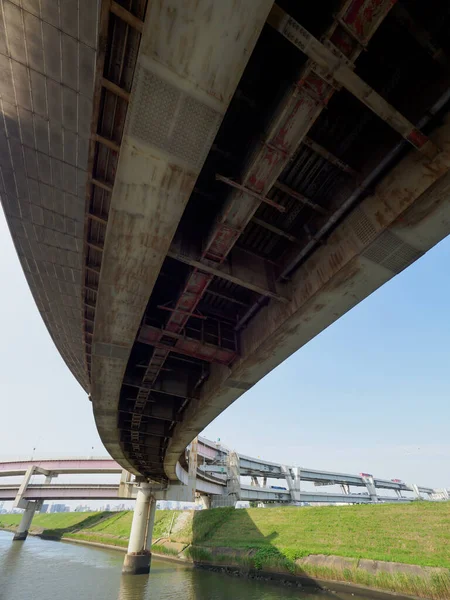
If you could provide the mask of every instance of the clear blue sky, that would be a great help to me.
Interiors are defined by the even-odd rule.
[[[212,439],[221,438],[222,442],[240,452],[290,464],[349,472],[366,471],[385,478],[400,478],[408,482],[450,488],[450,441],[449,437],[450,403],[449,341],[450,337],[450,281],[448,276],[450,260],[450,239],[446,239],[411,267],[375,293],[312,341],[238,400],[203,433]],[[89,401],[59,356],[40,318],[16,256],[3,215],[0,210],[0,273],[2,284],[0,299],[0,396],[3,410],[0,420],[0,456],[25,455],[36,455],[101,454],[105,452],[96,430]]]

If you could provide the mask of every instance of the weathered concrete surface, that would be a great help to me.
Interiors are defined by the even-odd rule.
[[[192,401],[185,412],[183,422],[177,425],[169,444],[165,459],[165,471],[169,478],[176,479],[175,465],[186,445],[216,417],[243,393],[303,345],[446,236],[450,230],[450,123],[447,115],[445,123],[430,137],[443,150],[432,162],[420,153],[412,151],[380,183],[373,194],[364,200],[359,207],[350,214],[329,238],[326,245],[317,250],[294,275],[292,281],[292,300],[288,306],[272,301],[259,312],[241,335],[241,358],[230,368],[213,365],[209,378],[202,387],[200,399]]]
[[[81,296],[82,256],[88,154],[97,41],[98,0],[72,0],[60,3],[52,0],[37,2],[9,2],[1,0],[0,5],[0,93],[2,114],[0,118],[0,195],[7,222],[27,281],[43,320],[60,354],[80,384],[88,391],[88,380],[84,355]]]
[[[319,555],[311,555],[295,560],[296,564],[300,565],[309,565],[322,566],[335,569],[353,569],[357,567],[358,563],[358,559],[337,556],[327,555],[317,554]]]
[[[434,567],[425,567],[417,565],[410,565],[402,563],[381,561],[366,559],[360,559],[357,565],[357,569],[363,570],[374,575],[378,573],[385,573],[393,575],[399,573],[414,577],[418,577],[428,579],[437,574],[449,574],[449,570],[444,568]]]
[[[110,454],[123,466],[131,471],[137,472],[122,454],[117,426],[117,406],[125,368],[143,313],[189,196],[272,4],[272,0],[239,1],[230,3],[205,0],[180,3],[173,0],[165,0],[158,3],[149,3],[139,55],[111,204],[101,270],[93,345],[92,374],[92,396],[95,419],[102,440]]]
[[[131,554],[126,554],[124,558],[124,562],[122,570],[123,573],[132,574],[147,574],[150,572],[151,556],[151,552],[146,554],[133,555]]]

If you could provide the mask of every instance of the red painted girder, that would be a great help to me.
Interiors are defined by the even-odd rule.
[[[342,17],[342,21],[358,40],[365,46],[369,41],[390,10],[396,2],[396,0],[354,0],[347,9]]]
[[[161,355],[167,355],[168,351],[172,351],[212,363],[216,363],[228,365],[236,358],[237,354],[236,350],[231,350],[209,343],[202,342],[193,338],[176,334],[171,334],[166,331],[147,325],[143,325],[138,336],[138,341],[142,343],[146,343],[155,347],[155,354],[162,350]],[[173,340],[173,345],[162,341],[163,336],[170,336]]]
[[[175,308],[191,313],[196,309],[198,303],[202,297],[204,292],[207,288],[213,277],[212,275],[194,269],[189,275],[182,293],[178,299]],[[189,314],[184,314],[180,312],[173,312],[170,316],[165,327],[168,331],[179,332],[186,324],[190,317]]]

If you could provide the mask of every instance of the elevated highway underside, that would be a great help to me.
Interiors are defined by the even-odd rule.
[[[450,12],[444,0],[397,2],[390,0],[296,1],[242,0],[235,3],[185,0],[103,2],[99,8],[97,37],[88,29],[82,1],[72,3],[80,13],[77,29],[64,11],[55,16],[45,0],[35,15],[4,0],[1,25],[7,33],[0,51],[4,73],[1,90],[5,129],[2,141],[2,203],[22,265],[40,311],[61,354],[91,398],[98,430],[108,451],[125,469],[157,481],[176,479],[177,462],[192,439],[239,396],[335,320],[421,256],[450,232],[449,36]],[[51,90],[57,90],[63,111],[59,122],[50,108]],[[62,55],[59,68],[47,60],[49,39]],[[63,158],[57,158],[52,132],[63,140]],[[22,34],[29,50],[22,56],[16,41]],[[39,108],[39,84],[45,92],[45,111]],[[33,135],[26,137],[25,118],[31,119]],[[73,55],[75,71],[63,67]],[[70,139],[78,150],[72,158]]]

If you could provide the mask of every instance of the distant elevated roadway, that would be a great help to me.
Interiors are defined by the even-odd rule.
[[[377,478],[367,474],[356,475],[288,466],[232,452],[223,445],[199,436],[196,447],[197,461],[195,488],[197,495],[206,496],[213,505],[229,504],[241,500],[289,503],[340,502],[406,501],[411,498],[403,498],[401,492],[412,492],[414,497],[429,496],[435,493],[434,489],[422,486],[410,485],[403,482]],[[0,477],[14,477],[22,475],[28,482],[25,487],[21,484],[6,484],[0,486],[0,500],[15,500],[22,486],[22,498],[29,500],[50,499],[125,499],[135,498],[137,491],[136,483],[131,474],[127,472],[114,460],[106,457],[15,460],[0,462]],[[42,475],[51,480],[59,475],[79,475],[84,474],[121,474],[121,484],[57,484],[53,483],[41,484],[31,483],[32,475]],[[300,481],[313,483],[317,486],[340,485],[343,493],[300,490]],[[239,486],[232,491],[233,471],[229,461],[233,456],[237,457],[237,471],[233,478],[239,478]],[[267,479],[283,480],[285,487],[267,485]],[[379,495],[377,490],[394,490],[397,497]],[[159,497],[165,497],[164,486],[154,488]],[[351,487],[366,488],[368,493],[351,492]],[[187,474],[191,450],[189,446],[185,456]],[[241,477],[251,478],[251,486],[242,482]]]

